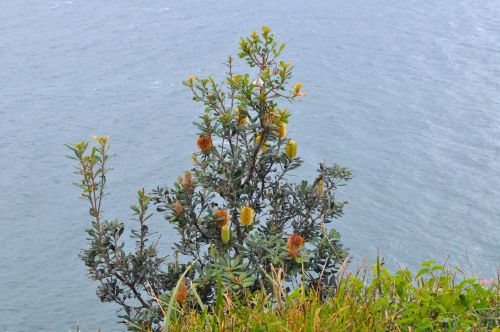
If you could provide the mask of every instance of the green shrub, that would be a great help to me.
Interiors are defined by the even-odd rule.
[[[192,91],[194,100],[203,104],[204,113],[196,124],[198,152],[193,155],[194,168],[186,172],[172,187],[160,187],[147,196],[142,189],[138,194],[138,204],[131,207],[138,219],[138,229],[131,230],[137,246],[134,252],[125,252],[121,237],[125,226],[120,220],[110,221],[101,216],[101,204],[104,196],[109,155],[108,137],[96,137],[97,146],[89,149],[86,141],[69,146],[78,162],[77,172],[81,178],[82,197],[89,201],[93,227],[87,229],[90,245],[81,255],[92,278],[99,282],[98,295],[102,301],[119,303],[124,309],[123,318],[132,329],[158,329],[167,316],[161,304],[173,302],[171,291],[176,286],[176,302],[212,304],[217,301],[216,293],[222,290],[240,298],[258,290],[267,293],[274,290],[273,276],[277,273],[293,286],[300,282],[309,290],[325,292],[334,290],[339,266],[346,256],[337,232],[325,226],[343,214],[344,202],[335,199],[335,190],[351,178],[351,172],[344,167],[320,165],[312,183],[305,181],[295,184],[287,179],[289,172],[300,166],[302,161],[297,155],[297,142],[287,136],[287,125],[291,112],[278,104],[279,100],[291,102],[304,95],[300,82],[290,86],[293,65],[279,60],[285,45],[278,45],[268,27],[263,27],[260,34],[254,31],[249,38],[241,38],[239,55],[250,67],[250,73],[237,74],[234,70],[234,58],[227,59],[227,75],[221,84],[212,78],[198,79],[191,75],[184,83]],[[148,223],[151,202],[180,233],[173,255],[182,257],[181,261],[167,262],[159,253]]]

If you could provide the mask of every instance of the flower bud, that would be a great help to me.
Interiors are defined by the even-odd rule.
[[[297,82],[293,87],[293,93],[294,97],[299,96],[306,96],[307,94],[303,92],[301,92],[302,87],[302,83],[301,82]]]
[[[230,239],[230,229],[228,224],[227,224],[223,226],[221,230],[221,238],[223,243],[225,244],[229,243]]]
[[[240,211],[240,224],[247,226],[249,226],[253,224],[254,218],[254,209],[247,205],[243,207],[242,207]]]
[[[295,140],[291,140],[286,144],[285,151],[286,155],[291,159],[295,157],[297,153],[297,143]]]

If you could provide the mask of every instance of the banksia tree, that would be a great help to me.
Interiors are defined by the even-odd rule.
[[[233,57],[228,57],[226,78],[218,84],[213,77],[203,78],[189,77],[184,83],[193,94],[193,100],[203,105],[204,113],[195,124],[198,132],[193,137],[193,168],[184,172],[173,186],[159,187],[147,196],[143,190],[138,192],[139,203],[131,207],[137,218],[139,228],[131,231],[136,243],[136,251],[126,253],[121,238],[124,231],[123,222],[103,220],[101,206],[106,180],[109,144],[107,137],[96,138],[97,147],[87,151],[88,141],[69,146],[78,162],[77,172],[81,177],[82,197],[89,201],[93,227],[87,229],[91,246],[81,253],[91,277],[99,282],[98,294],[102,301],[119,303],[125,310],[123,317],[131,328],[142,330],[159,328],[165,313],[163,306],[171,298],[180,304],[212,303],[221,290],[239,298],[254,290],[273,291],[271,276],[277,271],[293,286],[299,281],[311,288],[326,290],[335,287],[336,275],[340,264],[346,256],[337,232],[327,225],[342,214],[345,203],[334,198],[336,190],[351,178],[351,172],[341,166],[320,164],[316,173],[309,181],[293,182],[287,179],[290,173],[301,165],[299,143],[294,139],[288,123],[291,113],[281,102],[289,104],[305,95],[300,82],[291,85],[292,63],[279,60],[285,44],[278,45],[269,27],[263,27],[261,33],[253,32],[250,37],[240,39],[240,56],[250,67],[250,73],[235,73]],[[160,254],[148,226],[148,207],[152,202],[178,232],[179,237],[173,249],[176,260],[168,262]]]
[[[351,172],[345,168],[320,164],[317,175],[309,182],[294,183],[287,180],[287,175],[302,163],[297,142],[286,129],[291,113],[280,101],[288,103],[306,95],[302,90],[302,83],[290,84],[292,73],[292,63],[279,60],[285,45],[278,45],[269,27],[263,27],[260,34],[254,31],[250,37],[241,39],[239,56],[250,66],[252,74],[235,72],[233,58],[229,57],[226,62],[227,70],[225,79],[219,84],[213,77],[201,78],[190,76],[184,83],[192,92],[193,100],[204,105],[204,113],[195,124],[199,132],[193,138],[198,150],[193,156],[194,166],[191,170],[195,185],[195,190],[186,193],[181,183],[157,189],[152,197],[158,208],[179,232],[181,239],[175,250],[197,262],[192,274],[208,292],[203,294],[208,299],[212,295],[217,276],[205,271],[229,271],[223,281],[233,290],[271,289],[271,284],[267,277],[273,268],[281,268],[289,281],[295,281],[297,276],[316,287],[326,288],[333,287],[338,264],[346,255],[339,241],[339,234],[326,225],[342,214],[345,202],[336,201],[334,191],[351,178]],[[243,278],[237,284],[230,279],[231,267],[223,265],[238,260],[238,267]],[[179,215],[178,203],[186,208],[187,213]]]

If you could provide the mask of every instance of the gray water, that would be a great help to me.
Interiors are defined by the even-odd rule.
[[[84,228],[88,225],[87,207],[79,200],[71,161],[64,158],[66,151],[63,144],[76,142],[96,134],[110,134],[114,154],[109,196],[105,208],[108,217],[130,221],[129,205],[134,201],[136,189],[170,183],[190,165],[190,154],[195,150],[193,121],[203,109],[191,100],[188,90],[179,83],[190,74],[222,76],[225,56],[237,53],[238,38],[265,24],[275,29],[278,40],[286,42],[285,60],[292,59],[296,67],[294,79],[302,81],[309,96],[293,106],[290,133],[299,143],[299,153],[306,161],[296,178],[311,178],[318,161],[337,162],[353,169],[357,177],[338,194],[350,202],[345,215],[335,225],[358,263],[363,257],[374,258],[378,247],[391,266],[417,267],[420,261],[431,258],[459,263],[466,271],[491,276],[500,264],[500,2],[493,0],[432,0],[288,1],[193,1],[1,0],[0,5],[0,331],[66,331],[79,323],[86,332],[100,327],[107,331],[124,330],[116,324],[115,305],[101,304],[77,254],[85,244]],[[163,235],[162,246],[167,251],[176,235],[170,227],[159,216],[152,222]]]

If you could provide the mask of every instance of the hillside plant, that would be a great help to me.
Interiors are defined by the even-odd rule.
[[[139,190],[137,204],[130,206],[138,222],[130,232],[136,249],[126,252],[122,237],[125,229],[123,221],[106,219],[102,214],[102,202],[106,192],[106,182],[109,169],[109,137],[94,137],[95,144],[91,146],[87,141],[68,146],[77,162],[77,173],[80,177],[81,196],[89,203],[92,222],[87,231],[90,245],[80,253],[91,278],[98,282],[97,294],[102,301],[119,303],[123,309],[122,318],[132,330],[158,330],[172,314],[165,309],[168,303],[185,303],[194,307],[214,304],[223,292],[240,299],[255,292],[272,293],[275,277],[278,273],[291,289],[300,284],[307,289],[321,295],[336,289],[338,268],[348,255],[340,243],[340,235],[329,224],[342,215],[346,202],[337,200],[335,192],[352,177],[351,171],[338,165],[319,164],[316,174],[308,181],[291,181],[289,175],[302,164],[298,142],[288,132],[291,102],[305,96],[300,82],[291,85],[293,64],[280,60],[285,45],[276,42],[270,28],[264,26],[260,33],[253,31],[249,37],[240,39],[239,58],[250,67],[247,73],[236,73],[234,57],[227,58],[225,79],[218,83],[213,77],[204,78],[190,77],[183,83],[192,93],[194,101],[202,104],[203,112],[195,126],[197,131],[192,140],[197,149],[192,157],[193,167],[185,171],[172,186],[158,187],[150,193]],[[157,247],[157,236],[150,229],[153,206],[177,232],[176,242],[170,259],[162,255]]]
[[[457,267],[450,267],[447,263],[440,265],[433,261],[423,262],[419,271],[415,273],[407,269],[400,269],[393,273],[384,267],[384,261],[379,259],[370,270],[366,264],[354,273],[341,273],[338,280],[339,285],[333,293],[323,296],[314,291],[307,292],[301,285],[292,292],[278,296],[286,286],[279,277],[275,277],[275,289],[271,296],[265,293],[257,292],[243,300],[233,299],[229,296],[212,307],[206,307],[201,311],[194,311],[188,306],[180,306],[177,314],[170,321],[169,330],[174,331],[204,331],[208,332],[223,331],[289,331],[293,332],[314,331],[486,331],[500,332],[500,274],[494,279],[474,278],[468,277]]]

